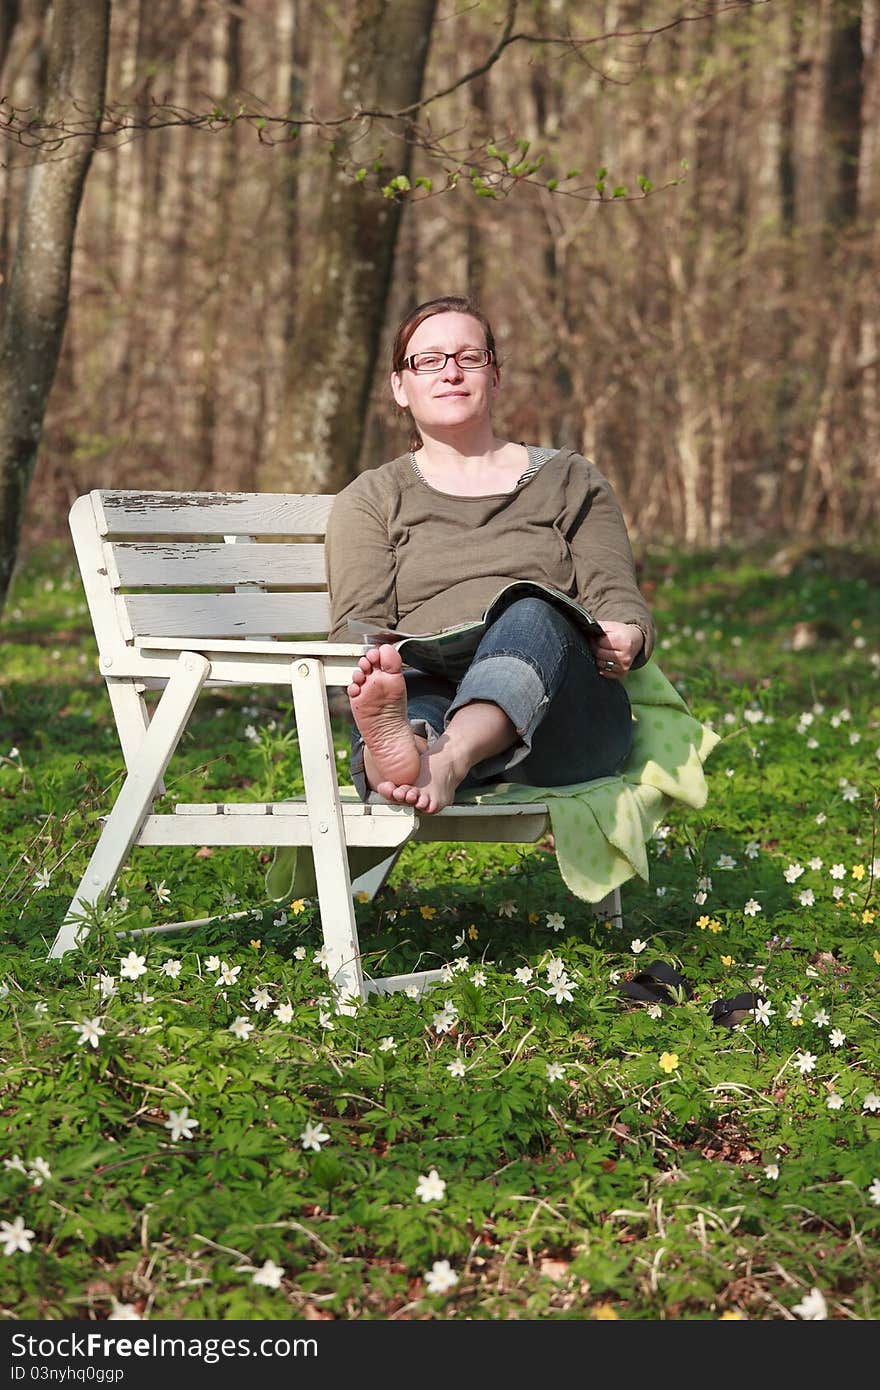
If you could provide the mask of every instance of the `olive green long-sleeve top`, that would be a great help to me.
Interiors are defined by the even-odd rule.
[[[350,619],[387,629],[427,633],[480,617],[497,592],[511,580],[532,580],[552,586],[575,598],[598,619],[632,623],[640,628],[646,641],[634,665],[642,665],[652,653],[654,630],[650,612],[637,584],[633,556],[624,520],[609,482],[594,464],[570,449],[560,449],[526,482],[510,493],[466,498],[437,491],[415,472],[407,454],[359,475],[335,497],[328,525],[325,551],[331,603],[331,640],[341,640]]]

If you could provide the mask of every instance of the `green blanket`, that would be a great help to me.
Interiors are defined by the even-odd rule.
[[[462,793],[456,799],[460,803],[543,802],[547,804],[560,872],[570,891],[588,902],[597,902],[634,875],[649,880],[646,844],[674,800],[697,809],[705,804],[708,792],[703,765],[720,736],[692,716],[682,698],[655,664],[650,664],[629,674],[626,681],[635,723],[634,744],[624,769],[615,776],[549,789],[514,783],[497,784],[487,791]],[[316,895],[312,855],[307,847],[278,848],[265,880],[268,896],[276,901]],[[349,848],[349,867],[353,879],[389,856],[389,850]],[[342,797],[356,797],[353,787],[341,790]]]

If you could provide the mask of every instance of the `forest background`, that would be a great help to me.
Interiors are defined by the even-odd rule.
[[[0,599],[19,545],[64,535],[70,501],[93,486],[335,492],[359,471],[399,454],[408,437],[387,390],[388,343],[399,315],[417,301],[442,292],[472,292],[494,318],[506,376],[498,429],[529,442],[576,446],[612,478],[637,544],[656,539],[706,545],[782,532],[845,541],[875,533],[880,493],[879,0],[609,0],[585,5],[574,0],[112,0],[12,0],[0,9],[0,478]],[[61,214],[45,189],[67,178]]]

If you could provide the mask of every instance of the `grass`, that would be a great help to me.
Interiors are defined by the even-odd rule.
[[[704,812],[674,809],[649,848],[651,882],[624,885],[624,930],[612,928],[564,888],[548,847],[410,846],[383,895],[358,909],[371,974],[448,961],[448,979],[425,998],[379,997],[351,1018],[331,1013],[315,903],[268,904],[260,850],[139,850],[83,950],[49,963],[44,958],[121,779],[122,765],[79,583],[64,545],[34,554],[17,579],[2,631],[4,662],[0,686],[0,1057],[3,1279],[0,1315],[8,1319],[99,1319],[133,1313],[147,1319],[707,1319],[876,1318],[880,1312],[880,1071],[876,811],[880,764],[880,554],[821,546],[689,555],[654,551],[641,577],[663,636],[656,658],[698,714],[724,736],[709,762],[710,798]],[[248,787],[261,800],[300,790],[290,706],[211,692],[169,773],[169,802]],[[689,1001],[653,1008],[622,998],[618,985],[653,958],[673,964],[694,988]],[[757,992],[773,1012],[731,1030],[711,1022],[710,1003],[743,991]],[[196,933],[118,939],[121,928],[216,914]],[[343,765],[346,730],[335,728]]]

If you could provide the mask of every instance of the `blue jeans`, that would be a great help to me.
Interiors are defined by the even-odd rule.
[[[453,670],[444,676],[406,670],[408,719],[415,732],[434,744],[458,709],[474,701],[493,702],[507,714],[518,735],[511,747],[475,765],[461,784],[460,791],[510,781],[539,787],[567,785],[611,775],[621,768],[633,743],[630,701],[622,683],[600,676],[588,639],[557,607],[535,596],[512,603],[487,629],[472,659],[460,677]],[[363,800],[369,795],[363,764],[363,741],[355,728],[352,741],[350,768],[354,785]]]

